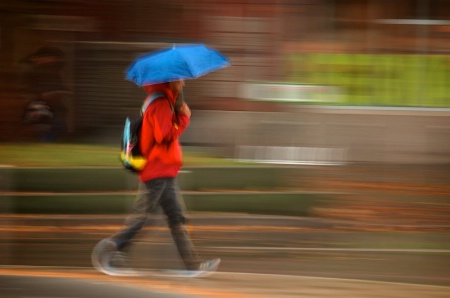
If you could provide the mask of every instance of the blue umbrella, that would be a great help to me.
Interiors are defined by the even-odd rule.
[[[140,86],[148,85],[185,79],[194,79],[213,71],[226,67],[230,65],[229,59],[216,50],[209,48],[202,44],[195,44],[193,45],[178,45],[165,49],[152,52],[137,58],[129,67],[126,73],[126,78]]]

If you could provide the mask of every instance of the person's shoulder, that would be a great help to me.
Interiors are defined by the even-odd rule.
[[[150,104],[148,110],[152,111],[150,113],[154,114],[157,113],[163,113],[169,111],[171,112],[171,107],[169,103],[169,100],[164,96],[157,98]]]
[[[163,107],[167,108],[168,107],[170,108],[169,100],[167,96],[163,95],[162,96],[155,99],[152,103],[155,107]]]

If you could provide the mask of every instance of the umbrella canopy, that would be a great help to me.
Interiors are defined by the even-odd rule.
[[[194,79],[213,71],[226,67],[230,65],[229,59],[216,50],[209,48],[202,44],[195,44],[193,45],[178,45],[165,49],[152,52],[137,58],[129,67],[126,73],[126,78],[140,86],[148,85],[186,79]]]

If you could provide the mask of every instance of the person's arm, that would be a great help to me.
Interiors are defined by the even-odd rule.
[[[155,106],[156,104],[153,115],[154,131],[155,140],[157,143],[170,142],[178,138],[184,131],[190,123],[190,111],[187,105],[183,104],[178,113],[178,120],[176,124],[174,121],[174,116],[170,106],[166,100],[159,100],[154,102]]]

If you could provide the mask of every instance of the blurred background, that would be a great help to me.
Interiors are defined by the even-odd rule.
[[[338,163],[350,161],[415,162],[426,163],[449,162],[450,134],[447,109],[450,105],[450,3],[446,0],[409,0],[389,1],[367,0],[285,0],[239,1],[206,0],[198,1],[164,0],[143,1],[139,0],[90,1],[68,0],[30,1],[4,1],[0,4],[1,114],[1,141],[29,141],[36,137],[36,131],[47,129],[23,123],[24,113],[31,101],[36,99],[36,81],[41,79],[41,93],[48,104],[61,111],[59,139],[93,142],[117,142],[125,117],[136,112],[144,96],[143,91],[124,79],[125,69],[137,55],[176,43],[204,43],[221,51],[232,60],[233,66],[187,83],[185,98],[195,112],[191,129],[182,139],[186,145],[215,147],[223,155],[242,159],[277,160],[300,163]]]
[[[193,111],[191,125],[181,139],[185,150],[199,155],[188,155],[180,181],[189,210],[194,211],[194,224],[201,253],[224,259],[222,271],[268,273],[381,280],[449,285],[450,166],[450,0],[124,0],[16,0],[0,2],[0,164],[20,166],[16,168],[2,167],[2,205],[6,211],[0,219],[4,227],[3,264],[90,267],[89,255],[94,244],[120,227],[124,213],[135,196],[136,181],[125,175],[116,158],[125,118],[138,112],[146,93],[125,79],[125,70],[138,55],[177,43],[203,43],[217,49],[230,58],[231,66],[186,83],[184,97]],[[205,168],[197,167],[199,159],[210,154],[233,162],[234,168],[223,167],[214,160]],[[140,255],[155,247],[152,241],[142,241]],[[33,142],[53,143],[50,147],[21,146]],[[31,168],[21,167],[37,164],[52,168]],[[87,169],[72,166],[107,166]],[[218,217],[207,212],[228,213]],[[93,145],[110,145],[106,150]],[[163,248],[155,258],[166,254]],[[71,168],[56,168],[63,163]],[[76,251],[73,258],[64,257]],[[252,163],[276,164],[265,166]]]

